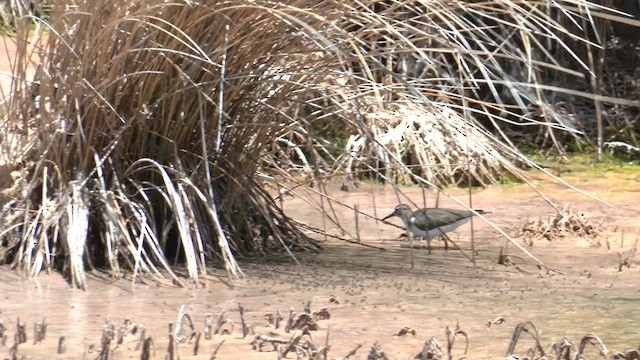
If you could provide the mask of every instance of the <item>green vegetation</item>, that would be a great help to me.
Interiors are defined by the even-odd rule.
[[[621,180],[633,180],[640,181],[640,166],[637,161],[629,161],[626,156],[618,156],[607,153],[603,154],[602,161],[597,161],[594,153],[584,153],[580,154],[570,154],[567,158],[563,159],[559,157],[544,157],[537,155],[531,155],[529,158],[544,167],[550,169],[553,174],[566,178],[571,178],[580,181],[587,181],[592,179],[611,178],[615,178]]]

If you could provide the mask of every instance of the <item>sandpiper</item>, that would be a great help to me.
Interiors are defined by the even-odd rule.
[[[430,242],[435,237],[442,236],[446,233],[454,230],[469,221],[469,219],[475,215],[473,211],[442,208],[425,208],[414,211],[406,204],[401,204],[395,207],[394,212],[382,219],[385,220],[397,216],[402,220],[409,236],[425,238],[427,241],[429,252],[431,251]],[[482,210],[474,210],[481,215],[487,213]]]

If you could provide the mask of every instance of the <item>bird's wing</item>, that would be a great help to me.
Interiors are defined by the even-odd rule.
[[[411,221],[415,225],[422,230],[426,231],[446,226],[454,223],[460,220],[473,216],[473,212],[453,209],[433,208],[429,208],[414,212]]]

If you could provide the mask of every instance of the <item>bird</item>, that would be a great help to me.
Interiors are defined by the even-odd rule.
[[[424,208],[412,211],[410,206],[403,204],[396,206],[393,212],[381,220],[386,220],[396,216],[400,218],[403,222],[410,239],[413,237],[419,237],[427,240],[429,252],[431,251],[430,242],[433,238],[444,235],[456,229],[467,222],[476,214],[486,214],[487,212],[480,210],[471,211],[443,208]]]

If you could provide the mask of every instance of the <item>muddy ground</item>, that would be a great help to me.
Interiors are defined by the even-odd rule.
[[[27,280],[8,268],[0,270],[1,320],[9,328],[7,346],[0,348],[0,357],[8,357],[17,318],[27,324],[29,341],[19,347],[19,354],[29,359],[63,359],[96,358],[97,352],[87,353],[91,345],[98,349],[105,318],[119,325],[127,318],[145,327],[155,343],[155,359],[164,359],[168,342],[168,322],[174,321],[182,304],[194,320],[197,331],[203,331],[205,314],[216,316],[223,310],[234,323],[234,333],[200,342],[200,356],[192,356],[193,343],[179,345],[180,359],[208,359],[214,347],[225,340],[218,353],[218,359],[277,359],[276,352],[256,352],[251,349],[252,334],[242,339],[238,303],[245,308],[245,317],[256,333],[265,334],[272,330],[263,317],[264,313],[280,311],[286,319],[290,308],[299,313],[310,300],[312,309],[328,307],[332,318],[319,321],[320,328],[310,335],[321,344],[329,332],[329,359],[342,358],[359,343],[364,345],[352,359],[365,359],[372,345],[377,341],[389,359],[410,359],[420,351],[425,340],[434,337],[446,347],[445,328],[459,326],[469,337],[468,358],[504,358],[514,329],[519,322],[532,321],[541,332],[542,345],[546,348],[566,336],[577,343],[587,333],[599,335],[611,351],[625,351],[639,345],[640,297],[638,260],[634,258],[630,268],[619,271],[619,253],[632,247],[638,235],[640,182],[630,181],[616,188],[607,177],[575,184],[612,205],[604,204],[557,185],[540,182],[541,189],[552,201],[584,212],[590,221],[607,230],[607,234],[595,240],[571,238],[553,242],[538,240],[526,248],[555,272],[539,267],[513,246],[507,248],[517,266],[497,265],[498,254],[507,241],[484,221],[474,220],[475,266],[457,250],[442,250],[442,242],[434,241],[434,251],[429,255],[424,248],[409,248],[399,228],[360,218],[361,241],[370,247],[328,239],[321,253],[297,253],[297,265],[287,255],[241,260],[247,278],[229,281],[221,270],[213,269],[204,289],[186,289],[150,284],[132,284],[127,280],[106,281],[99,276],[89,282],[88,292],[71,289],[58,274],[42,274],[35,280]],[[486,217],[511,235],[528,218],[548,215],[554,210],[525,184],[473,190],[474,207],[493,212]],[[332,195],[368,214],[387,215],[397,203],[393,190],[366,185],[350,193],[335,191]],[[285,199],[285,210],[300,220],[322,226],[323,221],[301,197]],[[129,335],[114,352],[114,359],[139,359],[139,351],[133,351],[140,337]],[[33,324],[43,318],[49,323],[46,340],[42,344],[32,345]],[[470,255],[470,226],[466,225],[451,237]],[[351,210],[337,207],[343,226],[354,229],[354,216]],[[66,354],[56,355],[56,347],[59,336],[66,336]],[[520,355],[534,342],[524,333],[518,347]],[[408,188],[403,191],[418,203],[423,195],[418,188]],[[454,349],[456,359],[463,356],[464,342],[460,337]],[[416,335],[394,336],[403,326],[415,330]],[[501,315],[507,321],[487,328],[486,323]],[[442,195],[439,206],[460,207]],[[466,202],[466,191],[457,189],[451,192]],[[427,205],[434,206],[434,193],[427,193]],[[594,356],[598,353],[594,347],[589,353]],[[290,338],[281,329],[275,331]]]

